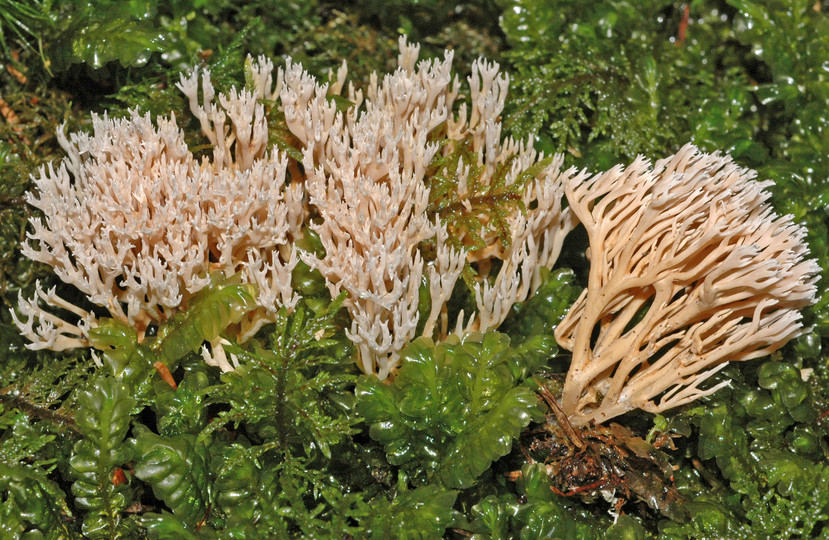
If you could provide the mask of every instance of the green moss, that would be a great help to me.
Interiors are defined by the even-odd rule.
[[[196,305],[140,344],[134,329],[111,320],[93,332],[100,368],[88,353],[29,352],[8,314],[19,292],[29,296],[35,280],[58,281],[18,252],[31,211],[23,199],[32,171],[61,157],[54,132],[65,121],[69,132],[81,129],[95,110],[121,114],[131,108],[190,119],[186,102],[174,86],[181,68],[205,65],[219,90],[244,82],[244,55],[291,56],[321,78],[347,58],[352,81],[394,68],[399,31],[422,43],[424,58],[452,46],[460,70],[481,54],[499,61],[512,80],[503,125],[517,138],[533,136],[540,150],[565,152],[567,162],[599,171],[641,153],[658,159],[691,140],[706,151],[728,151],[740,163],[775,181],[774,206],[806,226],[811,250],[829,280],[829,108],[829,27],[825,7],[811,0],[695,1],[688,8],[668,0],[583,2],[531,0],[365,3],[230,1],[120,2],[92,0],[74,4],[30,1],[0,6],[0,30],[4,38],[0,132],[0,532],[8,538],[149,537],[156,538],[351,537],[610,538],[811,537],[829,527],[829,444],[826,412],[829,407],[829,287],[805,316],[807,331],[772,358],[726,368],[733,385],[711,397],[656,419],[634,412],[623,420],[644,437],[674,441],[670,461],[690,519],[676,522],[631,503],[614,525],[605,503],[553,494],[543,464],[528,465],[515,440],[542,415],[528,378],[541,371],[554,378],[567,367],[551,333],[583,280],[585,237],[572,234],[560,260],[575,267],[547,273],[537,294],[516,308],[498,332],[440,345],[423,339],[409,345],[407,362],[391,385],[355,373],[346,331],[350,323],[317,274],[300,264],[294,276],[307,300],[248,343],[227,345],[241,367],[228,375],[204,365],[196,351],[205,339],[220,336],[249,306],[250,290],[218,282]],[[457,161],[475,162],[459,144],[457,153],[436,162],[429,211],[456,225],[504,233],[506,212],[520,206],[513,188],[496,183],[479,193],[487,219],[461,214],[451,197]],[[177,390],[160,378],[156,361],[170,366]],[[188,135],[197,136],[197,123],[190,121]],[[520,470],[518,483],[506,476]]]

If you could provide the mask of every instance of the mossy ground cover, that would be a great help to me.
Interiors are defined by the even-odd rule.
[[[829,276],[829,24],[823,2],[808,1],[597,2],[529,0],[355,2],[344,7],[322,2],[93,1],[72,3],[0,0],[0,26],[3,42],[0,78],[0,515],[3,538],[172,538],[351,537],[448,538],[629,537],[702,538],[817,537],[829,523],[829,416],[829,294],[823,283]],[[38,165],[61,159],[55,129],[84,130],[93,112],[121,115],[131,108],[193,120],[175,84],[180,70],[207,65],[218,88],[244,84],[244,55],[290,56],[321,77],[347,59],[352,81],[394,68],[399,33],[423,44],[422,58],[452,47],[460,71],[481,55],[500,62],[512,81],[503,123],[516,138],[532,136],[538,148],[566,154],[566,163],[598,171],[641,154],[659,159],[691,140],[704,151],[728,151],[739,163],[774,181],[774,206],[806,226],[811,252],[823,269],[819,301],[805,312],[806,332],[772,357],[730,366],[719,375],[734,382],[713,396],[658,417],[634,412],[617,420],[624,428],[586,433],[582,442],[600,456],[599,479],[618,484],[606,501],[599,485],[555,453],[574,451],[537,394],[541,384],[555,396],[569,359],[553,340],[552,331],[584,283],[586,239],[578,231],[569,237],[559,263],[531,299],[516,308],[500,330],[440,344],[418,339],[403,352],[407,362],[390,386],[358,374],[344,330],[347,316],[313,272],[294,276],[305,300],[247,344],[229,347],[242,366],[228,375],[205,365],[197,351],[203,341],[216,338],[251,302],[250,290],[219,280],[186,312],[140,344],[131,328],[113,322],[94,331],[98,369],[90,352],[29,351],[9,315],[20,293],[29,297],[36,280],[63,287],[47,269],[19,255],[32,211],[22,198]],[[196,138],[197,121],[187,127]]]

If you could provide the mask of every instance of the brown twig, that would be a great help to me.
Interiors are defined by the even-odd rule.
[[[11,126],[14,131],[19,132],[21,128],[18,124],[18,115],[4,99],[0,96],[0,115],[2,115],[6,122]]]
[[[607,483],[608,483],[608,479],[601,479],[593,483],[586,485],[577,487],[567,492],[563,492],[551,484],[550,489],[558,495],[567,497],[575,495],[584,492],[593,490],[599,488]]]
[[[10,65],[6,65],[7,71],[21,84],[26,84],[28,80],[26,76],[21,72]]]
[[[45,407],[27,401],[23,398],[0,392],[0,403],[5,403],[20,410],[30,417],[43,419],[52,423],[62,425],[67,427],[77,433],[81,433],[75,421],[71,416],[65,415]]]
[[[675,43],[676,46],[682,46],[686,38],[687,30],[689,22],[690,9],[690,5],[686,3],[683,8],[683,12],[678,29],[677,36]]]
[[[177,385],[174,379],[167,366],[163,362],[157,361],[153,365],[158,372],[162,379],[166,382],[175,390],[177,390]]]
[[[586,444],[579,433],[571,425],[566,415],[557,402],[555,398],[546,386],[541,383],[539,393],[555,416],[559,425],[575,446],[581,450],[585,448]]]

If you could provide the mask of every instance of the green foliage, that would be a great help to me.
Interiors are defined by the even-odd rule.
[[[204,341],[214,341],[229,324],[238,323],[246,313],[255,307],[255,290],[252,285],[236,283],[233,278],[225,279],[217,274],[211,278],[211,284],[200,291],[191,301],[191,309],[174,315],[159,331],[153,348],[168,366],[174,366],[177,361],[188,353],[197,351]]]
[[[516,71],[512,107],[507,127],[522,136],[531,132],[539,134],[543,146],[560,151],[568,150],[596,169],[616,164],[621,156],[631,159],[638,153],[654,156],[676,148],[691,137],[707,150],[724,149],[735,155],[762,151],[752,141],[756,124],[746,115],[751,104],[745,89],[749,77],[735,68],[742,59],[740,52],[727,49],[721,43],[733,35],[719,16],[718,7],[696,1],[692,7],[694,21],[700,16],[706,24],[688,26],[688,40],[677,42],[682,13],[670,1],[654,0],[643,2],[601,2],[589,6],[579,2],[565,1],[553,4],[532,0],[502,2],[505,8],[502,26],[512,47],[509,56]],[[714,68],[729,76],[719,78]]]
[[[738,10],[735,16],[735,36],[768,69],[767,76],[752,90],[763,106],[770,110],[771,121],[778,125],[769,134],[777,161],[766,169],[774,179],[796,174],[809,181],[825,181],[829,173],[829,158],[825,152],[829,139],[825,128],[829,120],[829,113],[824,105],[829,95],[829,76],[823,66],[829,53],[829,20],[809,0],[752,2],[744,0],[733,0],[728,3]]]
[[[242,538],[262,536],[283,538],[292,536],[326,538],[347,534],[359,535],[363,528],[363,523],[374,510],[368,504],[363,493],[352,493],[330,475],[314,467],[312,461],[288,456],[278,459],[261,455],[275,445],[246,448],[235,444],[228,447],[215,485],[217,500],[226,517],[223,530],[227,537]]]
[[[0,440],[0,529],[4,536],[12,537],[27,530],[36,531],[48,538],[54,538],[67,533],[65,521],[72,514],[66,503],[64,493],[58,484],[47,476],[54,470],[56,460],[52,454],[56,435],[47,423],[33,421],[25,414],[11,405],[12,401],[2,394],[4,406],[0,406],[0,431],[4,432]]]
[[[62,10],[51,13],[53,21],[47,36],[48,42],[47,53],[51,69],[58,73],[64,73],[79,65],[83,65],[94,73],[118,72],[112,64],[116,63],[122,68],[137,68],[159,60],[180,69],[184,68],[199,51],[218,45],[223,33],[217,23],[217,16],[230,5],[224,2],[205,2],[201,0],[179,0],[175,1],[143,0],[116,1],[108,0],[87,0],[62,6]],[[223,44],[233,40],[232,34]]]
[[[332,458],[334,447],[342,448],[343,439],[354,432],[353,395],[344,390],[354,379],[350,349],[335,324],[343,297],[312,312],[303,300],[290,316],[284,309],[271,333],[269,349],[253,343],[250,348],[230,345],[227,349],[241,364],[235,371],[221,375],[220,382],[199,368],[185,365],[186,374],[176,390],[155,382],[158,434],[138,425],[134,446],[141,457],[135,465],[136,476],[151,485],[156,496],[173,512],[147,514],[141,519],[151,537],[173,537],[212,536],[211,531],[222,531],[223,537],[239,538],[262,535],[284,538],[301,532],[305,536],[325,537],[351,529],[369,514],[363,494],[349,494],[331,471],[346,469],[333,464],[330,472],[317,469]],[[224,407],[208,423],[208,405]],[[360,465],[358,460],[348,466]]]
[[[328,306],[313,314],[301,303],[290,316],[283,308],[270,339],[270,350],[255,346],[251,351],[240,348],[228,349],[240,360],[240,367],[222,376],[223,385],[210,389],[211,402],[227,404],[230,408],[219,415],[223,422],[245,423],[247,432],[260,441],[278,440],[282,452],[301,452],[313,457],[318,450],[327,458],[331,458],[331,448],[352,432],[353,395],[343,389],[356,378],[344,366],[350,367],[350,349],[341,333],[335,336],[333,323],[344,297],[342,296]],[[321,369],[328,365],[335,369]]]
[[[370,435],[384,446],[389,462],[400,467],[420,483],[433,479],[449,488],[467,488],[497,459],[509,452],[513,441],[529,422],[541,416],[537,396],[528,386],[520,386],[521,380],[516,376],[507,335],[492,332],[481,336],[468,336],[461,341],[455,338],[436,345],[429,338],[418,338],[402,351],[403,364],[393,384],[384,384],[374,377],[364,376],[359,380],[356,392],[360,412],[371,425]]]
[[[129,389],[123,382],[108,376],[104,376],[97,379],[91,389],[79,393],[76,420],[79,429],[84,437],[75,444],[70,460],[71,476],[75,478],[72,488],[75,506],[86,511],[82,531],[87,538],[104,538],[127,537],[130,531],[128,524],[123,521],[121,514],[132,498],[129,484],[116,481],[116,472],[132,458],[132,452],[124,440],[130,425],[130,413],[136,402],[130,395]]]
[[[439,538],[453,521],[452,509],[458,492],[435,485],[424,485],[409,491],[402,487],[393,501],[386,506],[380,505],[380,509],[371,520],[369,526],[369,538],[375,539],[392,538],[406,539]]]
[[[585,513],[573,507],[562,498],[554,494],[550,489],[550,482],[543,464],[527,464],[521,468],[517,491],[523,502],[519,503],[514,494],[490,495],[480,500],[470,510],[470,521],[466,528],[475,534],[474,538],[518,538],[522,539],[545,538],[584,539],[599,538],[599,529]],[[608,520],[600,520],[606,528]]]
[[[518,491],[528,499],[526,504],[517,509],[514,518],[520,529],[520,538],[532,538],[557,537],[570,539],[598,537],[598,532],[595,526],[572,510],[563,505],[561,500],[556,497],[549,488],[549,480],[542,464],[526,465],[521,471],[522,475]]]
[[[205,517],[208,506],[207,446],[193,434],[181,434],[166,436],[156,435],[145,428],[139,430],[132,444],[136,455],[140,456],[135,465],[135,476],[152,485],[154,494],[182,521],[193,526]]]
[[[510,336],[512,353],[515,360],[513,369],[519,378],[524,378],[536,371],[556,355],[559,349],[554,337],[555,329],[579,294],[579,289],[573,285],[574,277],[571,269],[559,269],[551,271],[541,268],[541,284],[532,296],[524,302],[513,306],[512,312],[499,329]]]
[[[460,234],[449,234],[449,244],[458,249],[473,251],[485,248],[493,235],[506,247],[510,246],[511,238],[507,218],[516,211],[525,212],[522,196],[529,184],[549,165],[551,158],[538,162],[526,170],[511,184],[506,183],[516,155],[501,164],[494,172],[488,184],[483,164],[477,164],[478,158],[472,149],[471,136],[456,142],[452,152],[445,156],[439,153],[433,158],[427,180],[429,191],[429,205],[426,212],[431,216],[436,215],[453,231],[457,231],[467,237],[464,242]],[[461,163],[468,168],[467,193],[461,201],[457,188],[459,180],[457,174]],[[467,262],[464,277],[468,283],[474,273]]]
[[[86,371],[93,364],[89,358],[67,355],[38,362],[32,365],[26,356],[20,355],[3,363],[0,375],[7,386],[0,395],[0,403],[11,408],[15,407],[20,409],[32,418],[41,418],[69,427],[74,425],[71,409],[73,399],[66,400],[71,391],[84,384],[88,377]]]
[[[10,57],[9,44],[13,39],[24,47],[32,47],[30,41],[37,41],[38,36],[37,27],[46,24],[48,19],[45,7],[47,3],[42,0],[0,0],[0,44],[4,57]]]
[[[89,337],[91,344],[96,348],[103,351],[102,360],[105,367],[112,376],[122,380],[133,389],[133,396],[142,401],[151,390],[152,380],[154,375],[153,364],[156,358],[152,350],[145,344],[139,344],[137,332],[125,323],[114,319],[102,319],[96,328],[91,329]]]
[[[67,506],[64,493],[57,484],[34,470],[21,466],[12,466],[0,461],[0,493],[3,501],[0,505],[0,534],[8,538],[19,538],[24,532],[33,538],[64,538],[68,536],[66,521],[71,514]]]
[[[54,466],[54,460],[46,458],[42,452],[55,438],[54,434],[42,429],[42,424],[32,424],[27,416],[11,407],[11,410],[3,410],[0,416],[0,424],[6,433],[0,442],[0,454],[4,463],[13,464],[25,462],[30,468],[43,470],[48,473]]]
[[[395,0],[388,2],[377,0],[371,0],[363,3],[360,7],[363,16],[375,19],[383,26],[397,29],[401,33],[406,34],[419,41],[426,35],[439,31],[449,25],[453,17],[462,12],[466,21],[484,28],[491,26],[497,21],[498,11],[494,1],[469,2],[448,2],[440,0]]]
[[[228,528],[246,528],[245,525],[256,522],[265,524],[275,532],[287,534],[286,522],[279,514],[279,498],[282,491],[280,484],[280,475],[271,470],[265,470],[261,455],[275,445],[251,446],[233,443],[223,447],[218,459],[221,464],[214,485],[217,503],[230,515]]]
[[[144,65],[148,60],[151,53],[163,50],[164,32],[153,25],[154,9],[148,9],[148,2],[141,1],[111,2],[105,0],[79,3],[69,20],[66,29],[59,35],[50,48],[50,56],[55,70],[64,71],[73,63],[86,63],[96,70],[113,61],[119,61],[123,66]]]
[[[198,434],[207,424],[208,417],[205,405],[205,395],[209,382],[209,376],[203,371],[195,371],[190,371],[175,389],[171,387],[164,381],[156,380],[154,384],[156,395],[154,407],[158,414],[157,423],[158,430],[161,435],[169,435]]]
[[[88,363],[69,356],[62,358],[53,358],[48,363],[33,367],[25,356],[20,355],[0,364],[0,443],[0,536],[14,538],[28,531],[33,535],[40,534],[45,538],[67,537],[70,529],[68,524],[76,512],[67,502],[68,495],[64,490],[68,485],[56,482],[57,476],[68,468],[69,453],[78,431],[72,412],[72,399],[66,400],[67,394],[85,383]]]
[[[687,422],[698,429],[697,456],[701,461],[695,474],[686,469],[677,480],[681,489],[695,500],[689,505],[693,519],[686,524],[662,523],[659,531],[670,538],[721,536],[748,538],[757,536],[808,537],[822,530],[829,517],[829,467],[825,464],[829,451],[825,438],[825,428],[818,422],[813,394],[794,366],[773,360],[761,364],[754,378],[750,373],[731,390],[717,396],[709,405],[693,407],[673,420],[678,425]],[[718,470],[725,483],[721,485],[712,469]],[[707,482],[714,485],[712,489],[706,487]]]
[[[385,466],[371,451],[349,442],[359,420],[354,411],[352,351],[339,325],[341,298],[332,302],[302,301],[291,315],[283,311],[270,333],[268,349],[256,342],[247,347],[230,344],[225,347],[242,364],[236,372],[220,375],[193,352],[204,341],[218,336],[245,313],[253,292],[218,276],[188,309],[139,342],[135,330],[120,321],[104,319],[90,334],[104,367],[87,381],[88,362],[77,363],[71,356],[53,366],[29,371],[24,362],[10,365],[6,380],[17,380],[19,398],[2,395],[0,418],[0,464],[9,475],[1,486],[5,497],[3,530],[75,531],[89,537],[134,537],[142,526],[151,537],[255,537],[259,535],[329,537],[352,529],[355,535],[369,527],[370,499],[403,515],[420,507],[416,496],[409,503],[389,501],[379,488],[372,489],[372,467]],[[156,374],[166,361],[175,366],[176,388]],[[72,482],[71,508],[64,492],[48,475],[53,474]],[[140,493],[154,501],[155,512],[142,511]],[[59,445],[59,431],[68,427],[75,438]],[[72,403],[72,412],[48,408],[54,404]],[[361,492],[350,493],[344,481],[364,486]],[[126,507],[137,507],[140,519],[130,518]]]

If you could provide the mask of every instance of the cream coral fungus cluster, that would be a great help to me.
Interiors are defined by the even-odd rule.
[[[42,169],[27,200],[45,216],[33,219],[23,254],[52,267],[59,278],[82,292],[88,301],[143,333],[184,308],[217,270],[256,286],[258,306],[236,328],[238,341],[250,338],[284,306],[290,310],[299,299],[290,282],[299,259],[320,273],[333,297],[344,291],[351,324],[346,333],[356,346],[361,370],[386,378],[400,363],[400,350],[418,334],[436,338],[499,327],[515,303],[526,300],[539,285],[541,268],[554,266],[566,235],[580,223],[588,230],[590,270],[587,287],[555,332],[559,343],[574,354],[560,404],[575,425],[601,422],[635,408],[661,412],[717,390],[700,385],[729,362],[757,357],[777,349],[801,330],[798,309],[814,301],[817,267],[807,257],[803,229],[771,212],[766,185],[724,156],[702,154],[690,145],[652,167],[644,159],[594,175],[562,168],[562,156],[544,160],[528,142],[502,138],[501,116],[509,83],[496,64],[476,60],[466,86],[452,75],[452,51],[440,59],[418,61],[419,47],[400,39],[399,69],[359,88],[347,83],[345,63],[329,83],[321,83],[290,60],[276,71],[268,59],[248,61],[248,88],[217,95],[207,71],[182,77],[179,85],[213,152],[197,160],[173,117],[152,120],[135,112],[125,119],[93,118],[92,134],[58,135],[68,156],[59,166]],[[21,300],[15,320],[33,348],[63,349],[88,346],[88,331],[98,323],[95,314],[39,287],[35,298]],[[477,309],[452,315],[447,307],[463,272]],[[314,254],[293,247],[310,230],[320,239],[324,252]],[[454,179],[447,207],[434,190],[437,173]],[[497,216],[480,203],[505,194]],[[206,359],[226,370],[233,367],[221,353]],[[283,126],[288,138],[268,130],[274,124]],[[40,304],[65,311],[65,319]],[[469,219],[448,219],[451,212]]]

